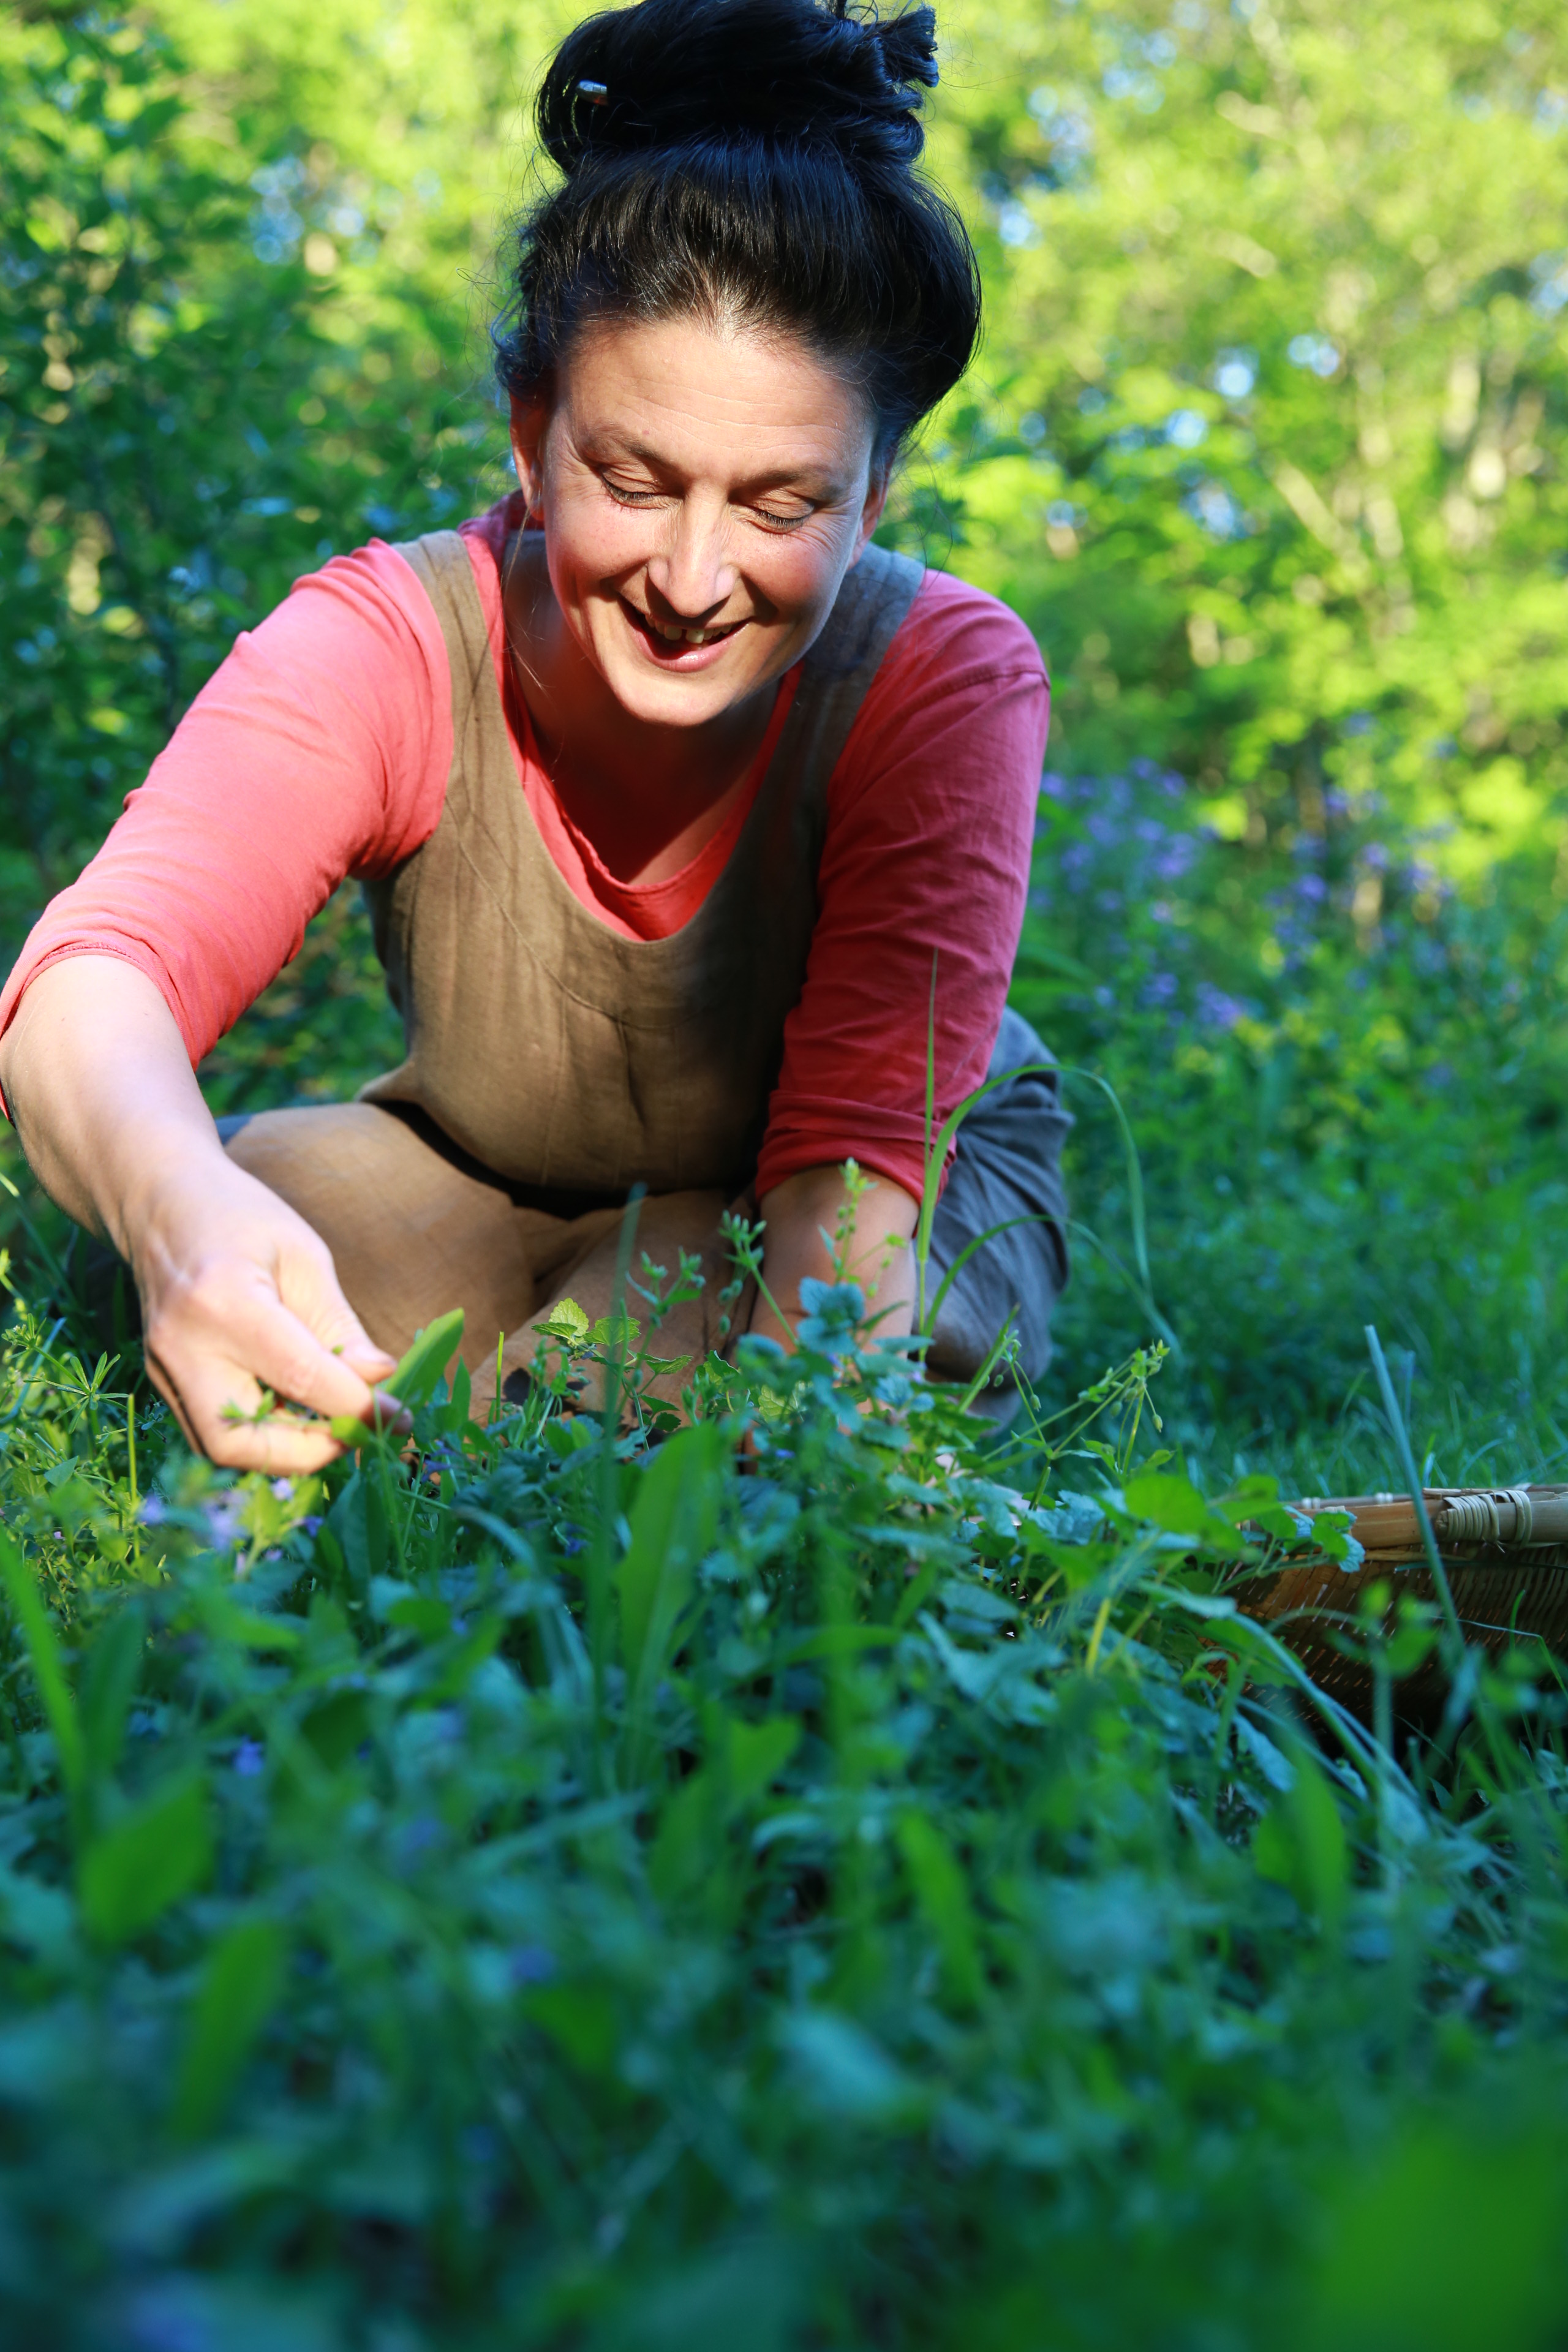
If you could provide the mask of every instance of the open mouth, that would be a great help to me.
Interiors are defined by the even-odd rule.
[[[661,623],[622,598],[623,607],[637,634],[661,662],[678,661],[685,666],[692,656],[705,651],[710,653],[738,633],[744,622],[697,626]]]

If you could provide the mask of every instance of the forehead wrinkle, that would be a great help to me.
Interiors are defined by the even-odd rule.
[[[624,324],[602,321],[580,336],[563,371],[563,401],[591,436],[627,435],[628,427],[613,415],[604,415],[605,386],[591,381],[606,362],[622,380],[611,397],[621,409],[663,411],[684,431],[709,434],[720,429],[769,436],[797,432],[816,445],[805,463],[838,470],[849,442],[870,444],[874,425],[858,386],[799,339],[742,331],[716,332],[701,320]],[[693,327],[705,341],[721,346],[721,369],[700,373],[670,349],[668,338],[683,325]],[[785,463],[798,468],[805,453],[789,452]],[[757,361],[772,362],[771,369],[758,369]],[[640,453],[657,455],[644,441]],[[753,380],[735,383],[735,373]]]

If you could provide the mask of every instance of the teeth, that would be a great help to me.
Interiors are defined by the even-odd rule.
[[[683,641],[693,646],[702,646],[727,633],[723,629],[683,628],[677,625],[667,625],[655,621],[649,615],[649,625],[667,642],[673,644]]]

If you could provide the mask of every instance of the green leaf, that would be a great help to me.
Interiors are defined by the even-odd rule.
[[[283,1987],[289,1942],[283,1926],[270,1919],[254,1918],[238,1922],[215,1946],[207,1960],[194,2006],[174,2095],[172,2120],[176,2136],[194,2139],[210,2128],[220,2114],[256,2042],[275,2008]]]
[[[132,1697],[138,1679],[146,1632],[146,1611],[133,1600],[116,1607],[100,1625],[91,1643],[80,1678],[79,1710],[88,1771],[95,1780],[111,1773],[119,1763]]]
[[[524,2003],[525,2011],[549,2035],[579,2070],[592,2076],[605,2074],[615,2054],[618,2022],[610,1992],[596,1986],[551,1985],[531,1993]]]
[[[713,1423],[694,1423],[659,1447],[641,1475],[630,1513],[631,1543],[614,1574],[620,1604],[623,1659],[635,1693],[657,1680],[667,1666],[676,1626],[693,1589],[696,1565],[716,1541],[718,1486],[724,1444]]]
[[[290,1651],[300,1646],[304,1634],[299,1619],[290,1615],[270,1614],[243,1606],[223,1589],[211,1587],[201,1590],[195,1597],[196,1610],[207,1633],[216,1641],[258,1652]]]
[[[534,1328],[540,1333],[555,1339],[570,1348],[585,1346],[593,1336],[590,1319],[574,1299],[565,1297],[556,1302],[548,1318],[536,1324]]]
[[[641,1327],[637,1318],[627,1315],[599,1319],[593,1325],[592,1337],[595,1348],[619,1351],[623,1355],[628,1355],[636,1349],[640,1339]]]
[[[384,1386],[405,1407],[415,1408],[428,1402],[438,1382],[460,1346],[464,1331],[465,1315],[460,1307],[451,1311],[420,1332]]]
[[[346,1764],[368,1738],[372,1727],[369,1702],[365,1692],[351,1686],[333,1691],[316,1704],[305,1717],[301,1727],[305,1739],[329,1770],[337,1770]]]
[[[785,2015],[780,2029],[780,2040],[818,2105],[829,2115],[855,2124],[889,2126],[908,2120],[920,2111],[925,2096],[922,2086],[894,2064],[879,2043],[852,2019],[821,2009],[803,2009]]]
[[[83,1916],[97,1941],[110,1947],[124,1943],[144,1931],[205,1877],[212,1863],[213,1846],[205,1788],[199,1779],[189,1777],[160,1790],[116,1820],[87,1850],[80,1865],[79,1884]]]
[[[1294,1751],[1295,1776],[1291,1788],[1275,1801],[1258,1827],[1253,1842],[1254,1863],[1261,1875],[1289,1888],[1305,1911],[1332,1933],[1342,1924],[1349,1893],[1349,1845],[1340,1809],[1323,1772],[1303,1748]]]
[[[1161,1473],[1144,1474],[1129,1480],[1122,1492],[1128,1512],[1167,1532],[1196,1538],[1210,1528],[1211,1515],[1208,1504],[1185,1477]]]
[[[801,1734],[800,1722],[794,1717],[777,1716],[754,1725],[733,1719],[729,1724],[727,1763],[727,1811],[731,1815],[752,1804],[769,1789],[796,1750]]]
[[[984,1979],[974,1920],[964,1874],[942,1832],[926,1814],[910,1811],[899,1822],[898,1840],[910,1887],[918,1906],[937,1942],[950,1991],[963,2006],[972,2006],[979,2000]]]

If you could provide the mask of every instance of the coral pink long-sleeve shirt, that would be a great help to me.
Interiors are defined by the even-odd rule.
[[[441,814],[453,747],[448,662],[439,625],[418,578],[393,548],[377,541],[304,578],[258,629],[238,638],[81,877],[47,908],[0,995],[0,1036],[37,973],[72,953],[111,953],[147,973],[164,994],[195,1065],[299,950],[306,924],[344,879],[385,876],[432,835]],[[830,780],[817,919],[803,993],[789,1019],[756,1181],[763,1192],[793,1172],[852,1158],[918,1196],[921,1191],[931,957],[937,955],[935,1087],[939,1119],[984,1077],[1019,937],[1048,717],[1048,688],[1035,640],[997,599],[944,574],[928,573],[868,691]],[[798,670],[783,679],[766,740],[715,834],[677,876],[647,886],[617,880],[614,842],[589,843],[558,803],[507,676],[500,565],[517,504],[509,499],[462,528],[486,614],[520,784],[550,853],[578,898],[615,930],[637,938],[668,937],[692,918],[732,851],[793,698]]]

